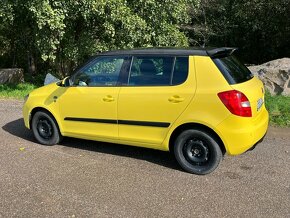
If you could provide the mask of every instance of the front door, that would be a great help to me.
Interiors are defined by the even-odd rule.
[[[120,91],[119,80],[120,73],[125,65],[126,59],[125,57],[119,57],[101,56],[93,60],[77,72],[71,79],[71,86],[67,88],[63,95],[59,97],[61,119],[63,120],[63,130],[66,135],[98,140],[99,138],[111,140],[112,138],[114,140],[118,138],[117,112],[117,103],[119,91]]]

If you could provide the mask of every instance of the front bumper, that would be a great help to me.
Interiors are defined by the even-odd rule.
[[[22,112],[25,126],[26,126],[26,128],[30,129],[30,124],[31,114],[29,110],[29,106],[28,108],[27,104],[26,102],[23,106]]]

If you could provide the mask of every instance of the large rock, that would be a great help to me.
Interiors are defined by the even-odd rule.
[[[24,82],[24,76],[23,69],[17,68],[13,68],[9,69],[0,69],[0,84],[6,84],[11,83],[16,84]]]
[[[261,65],[254,66],[250,66],[248,67],[253,74],[257,76],[262,80],[264,84],[266,89],[273,95],[281,94],[290,96],[290,58],[281,58],[283,59],[279,59],[268,62]]]

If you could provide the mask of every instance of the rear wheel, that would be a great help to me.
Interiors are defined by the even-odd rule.
[[[59,143],[62,139],[62,137],[60,133],[56,122],[53,117],[49,114],[43,111],[39,111],[34,114],[31,124],[32,126],[32,130],[37,141],[42,144],[47,145],[54,145]]]
[[[186,171],[190,173],[202,175],[208,174],[215,170],[221,161],[223,156],[220,148],[218,144],[213,137],[209,134],[200,130],[190,129],[191,130],[186,130],[179,135],[176,139],[174,146],[174,154],[176,159],[182,168]]]

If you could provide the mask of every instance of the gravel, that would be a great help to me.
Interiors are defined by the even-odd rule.
[[[225,156],[224,160],[216,171],[209,175],[203,176],[192,175],[182,171],[169,153],[165,152],[133,147],[68,138],[60,145],[47,147],[36,143],[32,133],[24,127],[21,110],[23,102],[14,100],[2,100],[0,102],[0,139],[0,217],[264,217],[290,217],[290,129],[275,128],[271,127],[264,141],[252,151],[236,157]]]

